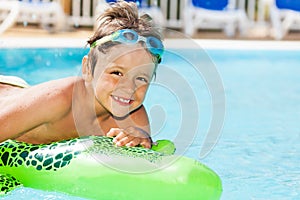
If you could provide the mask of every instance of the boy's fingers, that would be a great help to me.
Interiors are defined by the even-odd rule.
[[[111,137],[117,136],[121,131],[122,133],[122,129],[116,128],[111,128],[107,134],[106,135],[106,136]]]
[[[127,147],[127,143],[128,144],[134,140],[136,140],[131,137],[128,137],[126,136],[124,137],[120,140],[115,143],[119,146],[123,146],[126,145]]]
[[[145,139],[147,140],[143,140],[140,144],[145,148],[149,148],[147,149],[151,148],[151,143],[149,139]]]
[[[132,147],[136,146],[140,144],[140,139],[138,138],[133,138],[131,141],[126,144],[126,146],[131,147]]]
[[[126,131],[123,129],[115,128],[111,128],[107,134],[105,134],[109,137],[114,137],[113,142],[118,146],[124,146],[124,145],[132,147],[135,146],[140,145],[144,147],[145,148],[151,148],[151,140],[149,137],[145,138],[147,135],[142,132],[138,129],[126,129]]]
[[[123,131],[119,131],[117,135],[116,133],[116,136],[113,140],[114,142],[118,142],[122,140],[124,138],[129,136]]]

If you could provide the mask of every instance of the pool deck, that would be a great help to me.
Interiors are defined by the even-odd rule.
[[[212,48],[225,49],[229,48],[246,49],[296,49],[300,50],[300,31],[291,32],[280,41],[276,41],[261,30],[252,31],[253,34],[250,34],[246,37],[237,36],[233,38],[226,37],[224,33],[220,31],[199,31],[191,38],[186,36],[179,31],[171,30],[168,29],[165,33],[165,42],[167,47],[171,47],[190,48],[191,42],[186,42],[187,40],[192,41],[204,48]],[[7,47],[85,47],[87,39],[93,34],[92,28],[77,28],[72,30],[55,33],[50,33],[43,29],[35,26],[24,27],[21,25],[17,25],[10,28],[0,36],[0,48]]]

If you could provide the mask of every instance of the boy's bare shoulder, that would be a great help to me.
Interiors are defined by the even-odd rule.
[[[66,78],[65,78],[53,80],[36,85],[29,88],[28,87],[28,91],[36,93],[44,93],[50,96],[53,95],[62,94],[67,95],[71,95],[73,91],[74,86],[82,84],[83,80],[79,77],[68,77]]]
[[[38,96],[43,97],[43,96],[51,101],[65,101],[65,103],[69,104],[72,100],[72,96],[74,91],[74,87],[77,87],[83,84],[83,80],[79,77],[67,77],[69,78],[65,78],[54,80],[37,85],[32,87],[31,91],[27,91],[32,94],[36,93]]]
[[[37,109],[42,109],[46,108],[54,112],[63,112],[71,106],[72,100],[73,90],[74,86],[83,84],[81,77],[67,77],[69,78],[64,78],[50,81],[35,85],[25,89],[19,90],[9,98],[18,99],[22,101],[14,101],[15,107],[18,107],[18,104],[23,105],[27,105],[32,108],[34,107]]]
[[[81,84],[83,80],[82,78],[78,77],[66,77],[68,78],[64,78],[53,80],[39,84],[33,87],[47,88],[52,89],[71,89],[77,84]]]

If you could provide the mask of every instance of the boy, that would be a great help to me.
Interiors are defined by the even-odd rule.
[[[145,109],[142,104],[149,84],[154,74],[163,52],[163,47],[158,29],[152,23],[146,15],[139,18],[136,4],[120,1],[111,5],[99,18],[99,27],[88,42],[91,47],[89,54],[82,59],[82,77],[71,77],[52,81],[26,88],[16,87],[13,82],[5,81],[0,86],[0,104],[1,108],[0,115],[0,141],[11,139],[32,143],[45,143],[87,135],[104,135],[114,137],[114,142],[120,146],[132,146],[141,145],[147,148],[151,148],[151,143],[149,123]]]

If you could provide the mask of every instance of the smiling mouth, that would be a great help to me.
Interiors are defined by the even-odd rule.
[[[112,99],[113,99],[117,102],[122,105],[130,105],[133,101],[133,100],[125,98],[112,95]]]

